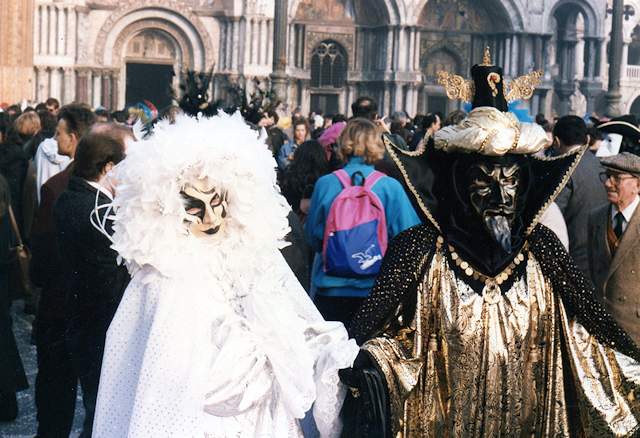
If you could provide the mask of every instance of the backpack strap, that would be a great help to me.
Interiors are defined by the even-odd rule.
[[[340,169],[333,172],[333,173],[338,179],[340,181],[344,188],[348,188],[352,186],[350,177],[346,171],[342,169]]]
[[[365,182],[364,187],[369,190],[373,189],[372,188],[382,177],[387,176],[383,173],[375,170],[365,179]]]

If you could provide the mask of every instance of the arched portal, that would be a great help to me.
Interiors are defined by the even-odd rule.
[[[125,102],[127,106],[132,105],[145,100],[150,101],[159,108],[163,108],[171,104],[171,95],[175,74],[174,68],[182,65],[185,57],[178,42],[167,33],[159,29],[147,28],[131,38],[126,45],[124,58],[126,75]]]
[[[174,77],[173,82],[174,90],[177,83],[177,73],[185,69],[206,70],[210,49],[202,36],[203,29],[198,28],[199,21],[193,17],[187,18],[178,12],[159,7],[146,7],[139,9],[120,12],[113,20],[108,20],[100,31],[104,38],[98,40],[95,55],[97,64],[102,65],[115,71],[118,78],[113,107],[122,107],[126,104],[135,104],[143,96],[155,96],[150,101],[160,109],[171,103],[170,93],[171,83],[167,84],[168,78]]]

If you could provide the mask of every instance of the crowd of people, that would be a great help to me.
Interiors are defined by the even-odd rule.
[[[80,103],[61,106],[55,98],[32,107],[8,106],[0,114],[0,351],[9,353],[0,356],[0,421],[13,421],[18,415],[16,392],[28,387],[11,328],[10,305],[17,299],[24,300],[24,312],[35,314],[32,340],[37,348],[38,375],[34,386],[39,438],[68,436],[72,427],[78,384],[81,388],[85,418],[82,437],[91,437],[107,331],[131,277],[111,246],[110,210],[99,207],[112,203],[117,188],[110,171],[124,159],[138,136],[152,136],[154,119],[176,118],[181,108],[172,107],[159,115],[144,104],[128,112],[110,113],[103,109],[94,110]],[[264,137],[273,157],[280,189],[291,208],[289,246],[281,249],[286,261],[325,319],[349,324],[373,289],[388,246],[399,234],[428,220],[417,198],[394,162],[394,156],[417,154],[432,146],[439,130],[460,125],[469,115],[464,110],[411,116],[401,111],[383,118],[374,99],[360,96],[351,106],[351,115],[310,113],[306,118],[298,108],[286,116],[271,108],[260,113],[250,126]],[[597,299],[639,346],[640,342],[640,296],[637,287],[640,270],[640,155],[640,127],[632,115],[618,118],[563,116],[550,121],[540,114],[534,120],[547,133],[548,143],[535,155],[542,163],[582,152],[562,190],[551,198],[542,221],[556,234],[586,278],[593,282]],[[28,271],[16,261],[16,249],[21,241],[28,250],[31,262]],[[349,245],[366,234],[368,250],[355,253]],[[147,131],[140,135],[136,123],[143,122]]]

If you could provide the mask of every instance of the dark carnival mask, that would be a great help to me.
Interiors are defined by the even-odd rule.
[[[485,227],[494,240],[509,254],[512,248],[511,231],[516,212],[516,204],[520,174],[520,166],[516,164],[488,163],[476,163],[469,168],[469,200],[475,212],[482,220]]]
[[[206,179],[201,179],[185,186],[181,192],[185,205],[185,210],[187,214],[186,222],[190,234],[199,237],[209,237],[218,234],[224,229],[225,221],[228,213],[227,192],[217,187]]]

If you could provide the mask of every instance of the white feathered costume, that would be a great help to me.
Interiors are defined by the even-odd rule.
[[[114,203],[116,213],[113,243],[133,277],[108,331],[93,431],[94,438],[155,437],[301,437],[299,421],[311,407],[321,436],[337,436],[340,432],[339,412],[345,394],[337,374],[338,369],[350,367],[359,349],[340,323],[324,321],[279,253],[288,229],[287,214],[289,209],[276,184],[275,162],[264,142],[237,116],[220,115],[206,120],[180,116],[173,125],[161,121],[150,138],[131,146],[126,159],[116,167],[117,193]],[[207,176],[228,192],[228,215],[225,228],[212,239],[189,236],[183,222],[186,216],[180,193],[185,184]]]

